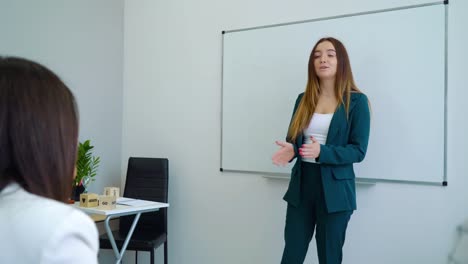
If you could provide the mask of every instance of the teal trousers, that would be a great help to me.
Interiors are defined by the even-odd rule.
[[[320,264],[341,264],[343,256],[342,250],[345,240],[345,235],[348,223],[353,211],[346,211],[331,213],[327,213],[319,164],[302,162],[301,189],[301,204],[297,207],[288,204],[287,208],[285,229],[284,234],[285,244],[281,264],[302,264],[306,256],[310,242],[315,232],[315,236],[317,247],[318,258]]]

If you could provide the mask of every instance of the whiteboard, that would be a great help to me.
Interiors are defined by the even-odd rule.
[[[306,89],[308,56],[316,41],[325,36],[331,36],[342,40],[348,51],[356,84],[368,97],[371,103],[371,130],[368,150],[364,162],[355,165],[357,178],[366,179],[442,183],[445,179],[446,54],[445,4],[432,4],[430,5],[314,20],[303,22],[223,32],[221,170],[274,174],[289,173],[292,165],[285,167],[278,167],[272,164],[271,157],[278,148],[273,142],[285,139],[296,96]]]

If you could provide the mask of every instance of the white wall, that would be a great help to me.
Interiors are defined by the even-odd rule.
[[[123,62],[123,0],[82,0],[78,1],[46,0],[39,1],[29,0],[0,0],[0,55],[19,56],[38,61],[55,71],[75,94],[78,104],[80,115],[80,140],[91,139],[91,143],[95,146],[95,153],[100,156],[102,160],[95,182],[90,185],[90,191],[101,193],[104,186],[120,185],[121,144],[122,124]]]
[[[176,0],[170,1],[133,0],[125,1],[124,76],[124,95],[122,161],[124,169],[129,155],[164,157],[170,159],[169,263],[180,264],[279,263],[282,251],[285,204],[281,199],[287,187],[287,181],[265,179],[260,175],[220,173],[221,49],[221,31],[240,28],[286,22],[429,2],[421,0],[393,0],[381,1],[365,0],[347,1],[341,0],[317,1],[241,0],[237,1],[207,0],[202,1]],[[351,220],[345,248],[345,263],[413,264],[418,263],[433,264],[446,263],[448,255],[454,244],[456,226],[468,218],[468,201],[467,152],[468,146],[465,101],[468,95],[465,83],[468,39],[467,32],[461,28],[468,23],[466,15],[468,3],[462,0],[450,0],[449,40],[448,149],[448,187],[380,183],[374,186],[358,186],[358,208]],[[314,243],[312,243],[306,263],[317,263]],[[411,60],[411,52],[402,51],[400,61]]]

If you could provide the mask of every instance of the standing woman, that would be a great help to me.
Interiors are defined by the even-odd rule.
[[[46,264],[61,263],[73,264],[84,263],[90,264],[97,263],[98,241],[97,229],[90,217],[66,203],[70,195],[77,153],[78,133],[78,114],[74,98],[71,92],[53,72],[39,64],[25,59],[0,56],[0,233],[4,239],[0,243],[0,263],[42,263]]]
[[[356,206],[354,163],[361,162],[364,158],[367,150],[370,126],[370,115],[368,99],[355,85],[347,52],[344,46],[338,39],[328,37],[320,39],[314,47],[310,55],[308,67],[308,80],[305,92],[298,96],[289,128],[286,142],[280,141],[275,142],[281,148],[272,156],[273,163],[282,166],[297,158],[292,170],[289,186],[283,200],[288,201],[285,228],[285,246],[281,264],[303,264],[315,228],[319,264],[337,264],[342,262],[342,250],[345,240],[345,235],[348,222]]]

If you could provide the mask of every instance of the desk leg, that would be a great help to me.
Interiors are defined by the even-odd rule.
[[[108,216],[105,221],[105,226],[108,237],[113,249],[116,259],[116,264],[120,263],[123,256],[128,245],[130,239],[133,233],[137,223],[141,215],[141,213],[137,213],[134,219],[130,229],[127,235],[123,245],[120,251],[119,253],[119,251],[116,244],[115,239],[110,228],[109,220],[113,217],[109,216]]]

